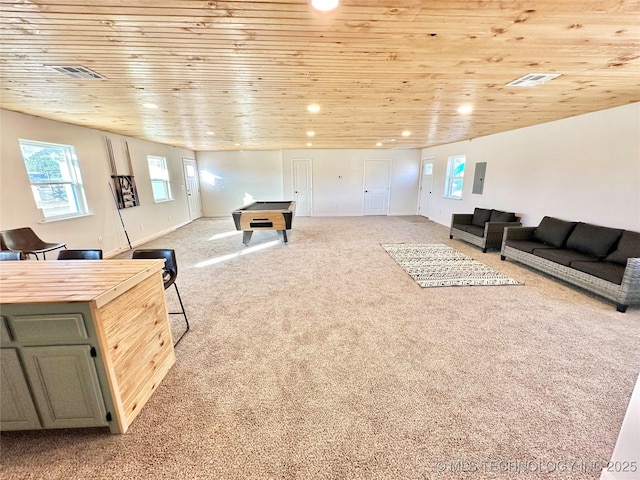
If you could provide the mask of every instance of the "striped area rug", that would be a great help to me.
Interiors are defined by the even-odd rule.
[[[380,244],[387,252],[421,287],[460,286],[517,285],[518,282],[504,274],[444,244],[417,244],[402,243],[398,244]]]

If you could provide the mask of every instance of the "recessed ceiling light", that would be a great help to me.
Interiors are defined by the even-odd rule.
[[[311,147],[313,144],[309,142],[309,143],[306,144],[306,146]]]
[[[236,143],[233,145],[237,146],[240,146],[240,143]]]
[[[377,142],[376,145],[377,147],[381,147],[382,146],[382,142]]]
[[[158,107],[158,105],[151,103],[145,103],[144,102],[143,107],[150,109],[157,109]]]
[[[335,9],[339,5],[339,0],[311,0],[311,4],[314,9],[325,12]]]
[[[307,110],[311,113],[316,113],[320,111],[320,105],[316,104],[311,104],[307,106]]]
[[[407,137],[411,135],[411,132],[407,130],[406,130],[402,132],[402,136],[405,137]]]
[[[212,131],[207,131],[207,133],[206,131],[207,135],[214,135],[216,134]]]
[[[469,105],[463,105],[458,108],[458,113],[463,114],[470,114],[473,110],[473,106]]]
[[[307,131],[306,135],[310,137],[311,137],[315,136],[315,132],[313,131]]]

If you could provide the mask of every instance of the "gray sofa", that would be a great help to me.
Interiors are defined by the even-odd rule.
[[[475,208],[473,214],[453,214],[451,219],[450,234],[450,239],[456,237],[481,248],[485,254],[488,248],[495,248],[500,249],[502,241],[504,229],[509,226],[521,226],[520,218],[513,213],[491,209]]]
[[[625,312],[629,305],[640,305],[640,233],[579,222],[570,222],[546,216],[537,227],[518,227],[505,229],[501,250],[501,260],[509,258],[592,292],[615,302],[618,312]]]

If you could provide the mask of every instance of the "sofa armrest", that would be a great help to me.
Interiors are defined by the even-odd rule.
[[[451,227],[455,224],[467,225],[471,225],[472,224],[473,214],[452,214],[451,221]]]
[[[537,227],[521,227],[509,227],[505,228],[504,233],[504,240],[526,240],[531,239]]]

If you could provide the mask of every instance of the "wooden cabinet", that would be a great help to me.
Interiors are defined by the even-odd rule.
[[[0,424],[3,430],[14,430],[37,429],[41,426],[22,367],[18,358],[17,350],[12,348],[1,348],[0,353],[0,368],[1,372],[0,385]]]
[[[88,345],[72,345],[66,346],[30,347],[22,349],[25,371],[29,379],[35,401],[39,411],[43,428],[70,428],[108,425],[104,401],[91,351],[92,347]]]
[[[18,262],[0,270],[0,347],[1,356],[0,399],[0,430],[9,430],[108,426],[113,433],[124,433],[160,383],[175,361],[161,274],[163,260],[89,261]],[[57,288],[54,278],[64,276],[64,284]]]

